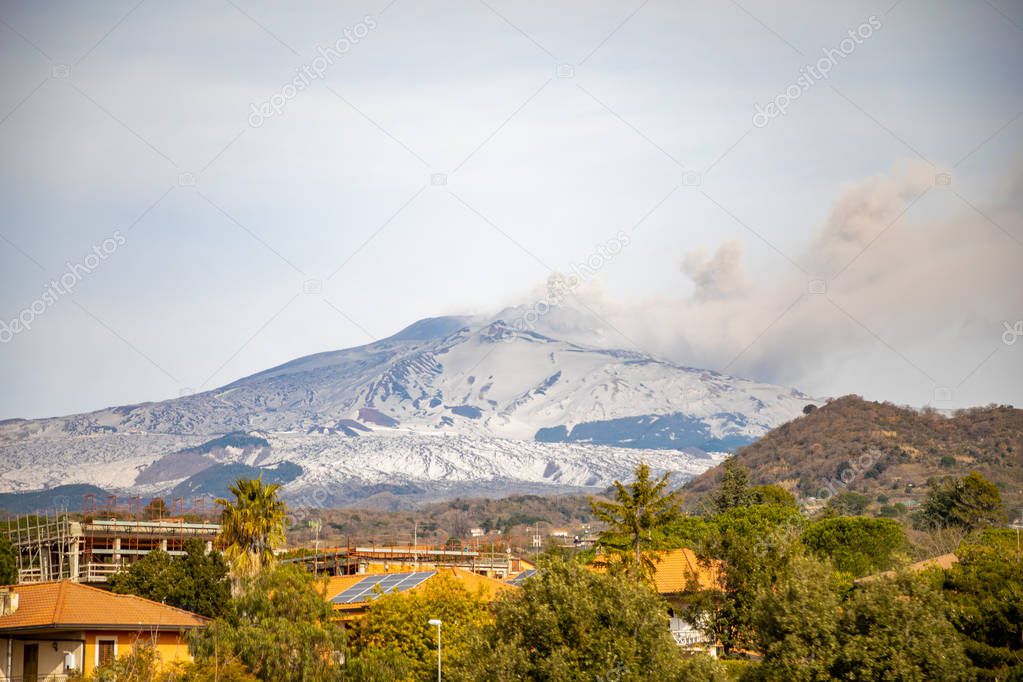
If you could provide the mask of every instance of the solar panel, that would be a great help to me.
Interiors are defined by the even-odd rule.
[[[416,572],[382,574],[367,576],[332,599],[333,604],[352,604],[377,599],[381,594],[395,592],[403,592],[415,587],[436,574],[436,570]]]
[[[521,573],[514,578],[507,582],[512,585],[520,586],[528,579],[537,573],[537,569],[530,569]]]

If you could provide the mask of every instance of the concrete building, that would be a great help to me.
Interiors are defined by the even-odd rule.
[[[85,583],[103,583],[110,576],[153,550],[159,549],[178,556],[183,555],[186,540],[198,539],[209,551],[220,529],[218,524],[206,522],[187,522],[180,518],[149,520],[114,518],[87,518],[77,521],[66,514],[54,516],[25,516],[9,520],[6,532],[15,550],[19,584],[63,580]]]

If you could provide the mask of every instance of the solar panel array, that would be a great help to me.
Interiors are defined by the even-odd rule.
[[[514,578],[508,581],[508,583],[513,585],[520,586],[528,579],[538,572],[536,569],[530,569],[521,573]]]
[[[436,571],[423,571],[419,572],[396,573],[372,575],[366,577],[336,596],[331,601],[335,604],[350,604],[368,601],[376,599],[382,594],[393,592],[402,592],[415,587],[436,574]]]

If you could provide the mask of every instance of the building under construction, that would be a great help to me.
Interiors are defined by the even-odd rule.
[[[19,516],[8,520],[6,532],[13,546],[19,583],[29,583],[68,579],[83,583],[103,583],[110,576],[152,551],[159,549],[178,556],[183,555],[186,541],[197,538],[209,550],[221,527],[196,513],[205,506],[196,504],[185,513],[170,518],[143,518],[163,514],[163,505],[151,505],[145,509],[132,501],[126,515],[119,512],[116,499],[100,511],[87,499],[79,519],[65,512],[43,515]]]
[[[86,495],[81,514],[71,514],[66,511],[17,516],[6,521],[6,533],[13,546],[19,584],[64,580],[86,583],[104,583],[113,575],[154,550],[162,550],[174,556],[184,555],[187,541],[197,539],[210,551],[221,527],[212,520],[220,511],[211,504],[211,513],[207,515],[205,500],[198,497],[189,508],[179,498],[167,509],[162,499],[156,498],[144,507],[140,497],[129,498],[127,506],[120,505],[114,495],[109,496],[105,505],[97,505],[93,495]],[[532,567],[530,563],[512,555],[511,546],[483,548],[437,547],[412,543],[403,545],[369,543],[286,553],[282,563],[299,565],[314,573],[322,575],[345,575],[454,567],[498,579],[506,579]]]
[[[455,549],[422,545],[394,546],[381,546],[373,545],[329,548],[286,559],[282,563],[298,564],[317,574],[336,575],[347,575],[408,570],[415,571],[445,567],[459,568],[496,579],[504,579],[533,567],[531,563],[512,555],[510,549],[488,551],[470,548]]]

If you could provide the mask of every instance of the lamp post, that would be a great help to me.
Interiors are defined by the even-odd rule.
[[[437,678],[438,682],[441,682],[442,671],[441,668],[441,633],[442,621],[438,619],[432,619],[428,621],[429,625],[437,627]]]

